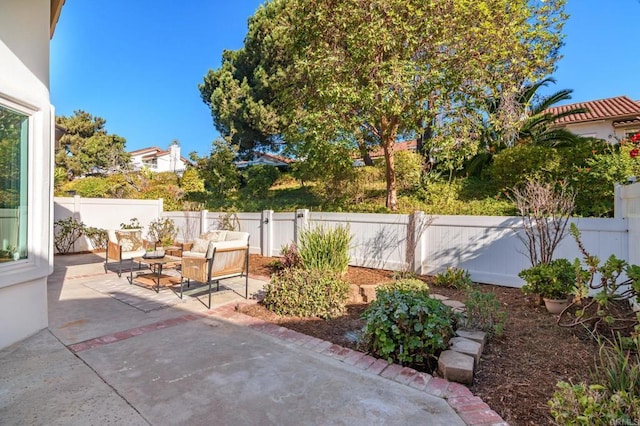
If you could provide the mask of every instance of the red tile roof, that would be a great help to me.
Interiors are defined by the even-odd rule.
[[[559,114],[575,108],[586,108],[589,112],[568,115],[557,120],[555,124],[564,125],[592,121],[608,119],[622,119],[619,121],[624,121],[640,119],[640,103],[632,100],[625,96],[610,98],[592,101],[582,102],[550,108],[545,111],[554,114]]]

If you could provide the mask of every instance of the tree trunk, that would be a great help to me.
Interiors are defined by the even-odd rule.
[[[386,207],[392,211],[397,211],[398,207],[396,183],[396,177],[394,159],[394,140],[383,141],[383,146],[386,168],[386,184],[387,190]]]
[[[358,149],[365,165],[366,166],[373,166],[374,164],[367,147],[366,143],[362,140],[358,140],[357,142],[358,146]]]

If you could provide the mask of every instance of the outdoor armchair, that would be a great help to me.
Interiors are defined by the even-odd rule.
[[[133,267],[133,258],[142,256],[146,253],[146,249],[149,243],[142,239],[141,231],[137,229],[131,230],[123,229],[121,230],[107,230],[108,238],[104,269],[106,274],[108,270],[109,261],[118,262],[118,275],[120,278],[122,271],[122,265],[123,261],[129,261],[132,269]]]
[[[207,284],[209,296],[208,301],[208,308],[211,308],[212,283],[216,282],[216,291],[219,291],[219,281],[223,279],[245,275],[245,298],[248,298],[248,272],[249,250],[249,234],[245,232],[232,232],[233,239],[221,241],[208,241],[205,253],[184,251],[181,266],[181,299],[185,280],[189,288],[191,280]],[[196,241],[194,247],[201,243]]]

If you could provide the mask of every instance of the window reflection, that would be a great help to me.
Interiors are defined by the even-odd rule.
[[[28,116],[0,105],[0,263],[27,258],[27,177]]]

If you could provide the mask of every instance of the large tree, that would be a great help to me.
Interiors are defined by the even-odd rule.
[[[95,174],[101,174],[119,170],[125,170],[129,167],[130,155],[125,151],[126,139],[117,135],[108,133],[105,128],[106,120],[100,117],[94,116],[82,110],[76,110],[72,116],[62,116],[56,117],[56,123],[64,129],[64,134],[60,139],[55,148],[55,156],[56,166],[67,170],[70,178],[76,177],[90,173]]]
[[[432,142],[441,150],[473,152],[472,129],[482,98],[515,93],[523,82],[536,80],[553,71],[561,43],[564,0],[442,0],[437,2],[420,0],[388,0],[381,2],[365,0],[275,0],[260,8],[251,24],[244,46],[260,46],[251,50],[256,61],[274,66],[254,67],[252,75],[260,75],[272,98],[253,96],[251,102],[271,110],[279,121],[275,127],[287,142],[305,146],[319,141],[344,140],[349,133],[356,142],[368,142],[372,148],[381,147],[385,155],[387,190],[386,206],[392,210],[397,209],[394,143],[402,135],[423,133],[428,123]],[[245,101],[244,95],[251,92],[243,91],[219,91],[220,101],[229,104]],[[236,80],[230,87],[256,87],[255,82],[238,74],[223,73],[227,81]],[[239,108],[242,118],[261,108]],[[229,114],[224,117],[232,124],[238,121],[238,115]],[[503,114],[492,119],[512,118]],[[219,111],[211,107],[215,118]],[[252,31],[252,24],[260,30]]]

